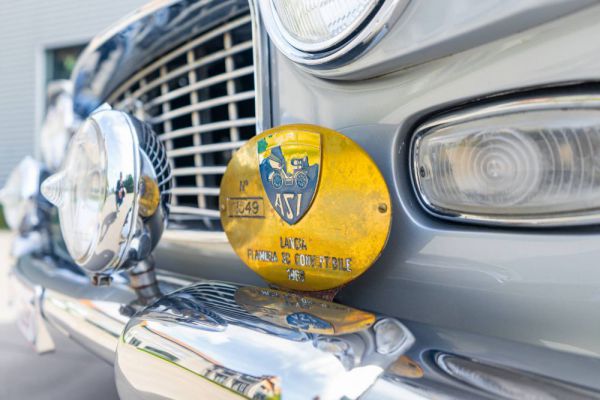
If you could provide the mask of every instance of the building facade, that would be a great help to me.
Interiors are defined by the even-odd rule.
[[[22,0],[0,2],[0,188],[4,183],[8,174],[25,155],[39,156],[39,132],[45,109],[46,85],[49,80],[62,77],[69,72],[78,51],[94,36],[113,23],[149,1],[147,0]]]

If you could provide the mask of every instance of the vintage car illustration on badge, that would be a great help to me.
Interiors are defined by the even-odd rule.
[[[292,166],[292,172],[288,174],[287,171],[285,157],[281,154],[281,150],[279,147],[273,149],[270,156],[266,160],[269,165],[273,168],[273,171],[268,174],[268,179],[274,189],[280,189],[283,185],[288,186],[296,186],[300,189],[305,189],[309,182],[308,173],[309,168],[308,163],[308,159],[307,155],[302,158],[293,158],[290,163]]]
[[[259,159],[259,168],[264,189],[270,202],[283,220],[289,224],[295,224],[305,215],[311,204],[318,188],[321,156],[320,137],[318,133],[300,131],[293,133],[283,133],[270,135],[258,141],[257,148]]]

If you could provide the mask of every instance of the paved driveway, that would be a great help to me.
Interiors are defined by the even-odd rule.
[[[14,325],[12,312],[7,306],[6,274],[12,262],[9,257],[10,235],[4,231],[0,231],[0,400],[25,400],[58,399],[65,400],[78,399],[103,400],[118,399],[114,383],[112,366],[95,357],[56,331],[51,331],[57,348],[54,353],[38,356],[33,349],[23,338],[18,330]]]

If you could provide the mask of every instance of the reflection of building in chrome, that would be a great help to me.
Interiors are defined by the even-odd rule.
[[[249,398],[258,400],[279,398],[280,395],[279,390],[280,385],[277,377],[268,376],[258,377],[242,374],[227,368],[217,365],[207,370],[204,376],[209,379],[219,384],[229,388]]]
[[[281,382],[277,376],[256,376],[224,367],[219,361],[189,346],[183,341],[166,333],[159,325],[144,323],[144,331],[150,334],[126,338],[127,343],[141,351],[189,371],[222,387],[235,392],[247,398],[261,400],[281,398]],[[235,302],[235,293],[238,286],[221,283],[200,283],[194,287],[182,291],[176,296],[156,302],[154,307],[185,325],[203,330],[218,331],[225,329],[230,321],[243,321],[242,326],[264,333],[269,333],[296,341],[305,341],[308,337],[303,333],[273,325],[249,314]]]
[[[146,353],[182,367],[195,374],[203,377],[225,388],[232,390],[245,397],[258,400],[272,400],[281,398],[279,378],[272,376],[253,376],[226,368],[217,361],[187,346],[178,340],[164,333],[146,326],[145,329],[151,334],[142,341],[139,337],[129,340],[129,344]],[[167,350],[163,344],[168,342],[173,343]],[[155,338],[157,343],[152,343]]]
[[[270,400],[281,399],[280,380],[274,376],[254,376],[226,368],[216,360],[190,347],[178,340],[157,329],[153,329],[146,324],[145,330],[151,334],[144,337],[144,341],[138,337],[128,339],[128,344],[150,355],[166,361],[173,365],[181,367],[222,387],[236,392],[246,398],[260,400]]]
[[[338,308],[343,306],[266,289],[214,282],[200,282],[165,296],[134,317],[125,330],[119,345],[116,365],[118,374],[124,378],[121,382],[133,388],[145,386],[153,393],[164,393],[166,398],[181,398],[184,390],[201,388],[207,399],[226,399],[238,396],[251,399],[280,399],[284,391],[295,397],[317,398],[318,394],[323,393],[323,398],[355,398],[367,388],[379,374],[411,345],[414,340],[398,321],[382,318],[373,326],[368,318],[364,324],[365,318],[348,318],[349,324],[339,323],[341,334],[326,335],[318,333],[304,332],[276,325],[298,309],[297,304],[312,305],[309,309],[319,316],[324,310],[323,318],[328,319],[333,309],[344,317],[358,315]],[[266,316],[273,321],[251,314],[248,304],[256,308],[265,307]],[[164,379],[159,382],[149,379],[145,371],[151,369]],[[251,302],[254,293],[259,300],[266,296],[267,300]],[[175,382],[168,377],[184,377]],[[278,308],[280,300],[284,306]]]

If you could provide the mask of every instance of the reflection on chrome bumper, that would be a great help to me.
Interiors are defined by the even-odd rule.
[[[71,265],[47,258],[43,259],[23,257],[14,268],[13,287],[25,294],[25,303],[39,306],[33,309],[43,328],[44,320],[114,365],[118,390],[122,399],[189,398],[253,398],[258,399],[299,398],[423,399],[526,398],[560,398],[581,399],[600,398],[597,391],[564,382],[542,376],[485,362],[482,360],[508,360],[507,355],[515,359],[520,368],[540,371],[540,365],[567,365],[580,371],[594,371],[596,359],[579,358],[526,345],[451,331],[375,315],[338,304],[269,289],[211,281],[193,283],[158,274],[161,293],[169,293],[148,307],[132,288],[125,274],[117,274],[111,287],[93,287],[86,276]],[[595,387],[594,381],[577,381],[577,375],[573,382]],[[38,332],[34,337],[48,339]]]
[[[241,395],[250,398],[277,398],[283,394],[288,398],[331,399],[356,398],[365,392],[383,371],[412,345],[413,338],[406,328],[395,320],[381,318],[373,325],[367,321],[369,314],[326,302],[272,290],[215,282],[203,282],[188,287],[165,297],[132,318],[125,330],[117,350],[116,369],[117,386],[121,396],[127,398],[138,392],[149,393],[167,398],[189,398],[201,393],[208,398],[235,398]],[[330,305],[338,314],[326,313]],[[160,380],[148,378],[160,375]]]
[[[38,291],[39,315],[60,331],[109,362],[113,362],[119,336],[128,320],[127,311],[131,316],[134,312],[126,306],[136,303],[136,295],[124,279],[117,279],[115,285],[108,287],[98,287],[92,286],[88,277],[75,267],[49,257],[44,258],[22,257],[12,271],[16,279],[26,287],[44,288]]]
[[[31,343],[38,354],[42,354],[54,351],[55,347],[54,341],[49,333],[46,322],[42,317],[41,306],[43,295],[43,288],[38,285],[32,285],[14,273],[9,276],[10,285],[10,289],[9,297],[12,305],[15,309],[16,313],[16,322],[19,329],[26,339]]]

